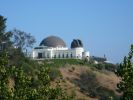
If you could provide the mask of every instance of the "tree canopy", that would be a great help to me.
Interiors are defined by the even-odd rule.
[[[18,48],[22,51],[29,47],[32,47],[35,42],[36,42],[34,37],[30,35],[32,34],[28,33],[27,33],[23,31],[16,29],[12,30],[11,32],[13,35],[13,45],[17,48]]]
[[[7,19],[0,15],[0,44],[5,43],[9,46],[6,47],[12,46],[11,45],[12,42],[10,40],[12,36],[12,33],[10,32],[6,32],[6,21]]]
[[[28,48],[31,48],[35,42],[36,42],[34,37],[29,33],[16,29],[14,29],[10,31],[7,31],[6,33],[6,20],[7,20],[4,16],[0,15],[0,45],[4,46],[2,45],[6,46],[6,49],[11,48],[20,49],[20,51],[22,51]]]
[[[133,54],[133,45],[131,45],[131,48],[129,53],[128,56],[125,56],[123,61],[118,68],[117,72],[116,73],[120,78],[121,80],[119,84],[118,83],[118,88],[120,92],[123,92],[123,95],[122,100],[132,100],[133,96],[133,64],[132,60]]]

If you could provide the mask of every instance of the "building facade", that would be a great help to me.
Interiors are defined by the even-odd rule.
[[[78,39],[74,39],[71,44],[71,48],[69,49],[66,45],[64,41],[60,38],[56,36],[50,36],[46,38],[42,40],[42,41],[39,46],[34,48],[32,52],[32,58],[36,60],[51,59],[82,59],[87,57],[89,59],[90,56],[88,50],[87,52],[84,50],[82,41]]]

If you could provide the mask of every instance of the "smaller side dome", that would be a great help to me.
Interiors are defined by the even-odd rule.
[[[83,47],[83,44],[81,40],[77,39],[73,39],[72,43],[71,44],[71,48]]]

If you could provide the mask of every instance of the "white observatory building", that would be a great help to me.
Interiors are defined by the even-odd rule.
[[[50,36],[42,40],[39,46],[34,48],[32,52],[32,58],[35,60],[53,59],[79,59],[88,58],[89,60],[90,54],[89,56],[89,52],[84,50],[82,41],[78,39],[73,39],[72,43],[71,44],[71,48],[68,48],[65,43],[62,39],[56,36]]]

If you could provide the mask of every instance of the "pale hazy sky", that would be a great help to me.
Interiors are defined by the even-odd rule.
[[[78,38],[82,40],[85,48],[86,50],[90,51],[90,54],[95,56],[99,56],[104,57],[104,53],[108,59],[112,62],[121,62],[124,56],[128,53],[130,45],[133,43],[133,0],[1,0],[0,3],[0,14],[7,18],[7,31],[16,28],[21,30],[32,34],[36,39],[37,43],[34,45],[38,46],[42,39],[50,35],[55,35],[61,37],[66,43],[69,48],[71,43],[71,42],[74,38]]]

